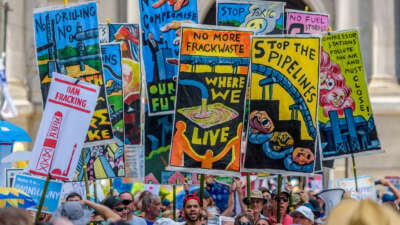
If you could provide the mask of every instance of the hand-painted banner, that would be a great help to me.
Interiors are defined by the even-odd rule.
[[[83,166],[85,163],[87,167],[86,169],[88,176],[88,180],[101,179],[105,179],[110,178],[121,177],[125,176],[124,152],[124,148],[122,142],[118,141],[118,143],[114,143],[106,145],[102,145],[86,147],[81,150],[84,151],[86,161],[84,162],[81,157],[75,171],[76,176],[74,181],[82,181],[84,178],[84,170]]]
[[[45,179],[40,178],[26,175],[18,174],[15,179],[13,187],[19,189],[23,191],[31,197],[36,202],[36,206],[28,209],[37,210],[45,184]],[[63,183],[55,180],[50,180],[43,204],[42,212],[52,213],[55,212],[58,207],[59,203],[61,199],[61,192]]]
[[[103,81],[102,66],[99,43],[98,34],[97,5],[94,1],[89,3],[75,5],[35,9],[34,16],[34,23],[38,69],[41,82],[41,87],[43,103],[46,103],[52,72],[58,72],[100,86],[100,92],[93,117],[90,123],[90,127],[87,133],[86,142],[94,142],[108,140],[113,138]]]
[[[164,184],[200,184],[200,179],[198,174],[192,173],[183,172],[175,171],[162,171],[161,174],[161,183]]]
[[[247,0],[241,1],[243,0],[217,0],[217,25],[231,26],[240,27],[244,27],[253,29],[257,35],[264,34],[283,34],[284,18],[284,2],[262,1]]]
[[[175,102],[175,96],[176,82],[174,77],[178,75],[178,62],[180,35],[179,29],[183,23],[198,23],[197,0],[174,1],[158,0],[139,0],[141,21],[142,37],[142,49],[144,66],[145,66],[147,94],[149,101],[149,111],[150,115],[157,114],[173,113]]]
[[[113,44],[101,44],[101,48],[103,65],[103,69],[107,100],[108,102],[108,109],[110,113],[111,122],[113,134],[119,141],[123,142],[124,138],[124,131],[123,108],[122,71],[120,43],[115,43]]]
[[[279,173],[312,173],[314,169],[314,163],[317,140],[317,128],[318,84],[320,45],[320,37],[252,37],[252,46],[250,110],[247,145],[244,163],[244,171],[249,171]]]
[[[27,168],[30,173],[43,176],[48,176],[49,172],[53,178],[63,180],[72,180],[80,156],[84,141],[96,104],[100,88],[98,86],[84,82],[78,82],[79,80],[53,72],[52,79],[47,99],[47,103],[45,108],[32,152],[32,157]]]
[[[122,71],[121,58],[120,43],[115,43],[111,44],[101,44],[101,49],[103,64],[103,70],[108,104],[115,142],[110,144],[87,147],[83,149],[86,161],[84,162],[81,156],[76,171],[77,176],[74,180],[82,181],[84,177],[83,168],[83,164],[86,164],[89,180],[98,179],[114,178],[121,176],[125,176],[124,151],[124,146],[123,142],[124,138],[123,109]]]
[[[124,109],[125,141],[124,141],[126,145],[141,145],[141,122],[142,118],[141,115],[142,109],[141,98],[141,71],[140,67],[139,30],[139,24],[107,24],[108,31],[105,33],[109,35],[108,40],[111,42],[121,42],[122,56],[122,64],[123,90],[124,94],[123,98],[124,102]]]
[[[145,170],[146,177],[145,178],[145,183],[150,183],[158,184],[162,183],[162,173],[168,165],[168,159],[170,151],[170,147],[172,138],[173,124],[173,115],[153,116],[149,116],[146,112],[145,116],[146,120],[145,121]],[[162,184],[168,184],[167,182]]]
[[[287,10],[286,26],[286,30],[287,34],[319,34],[328,32],[329,18],[328,14],[322,14],[318,13],[301,11],[291,10]]]
[[[253,32],[239,28],[198,26],[183,26],[182,35],[178,86],[173,138],[169,165],[171,170],[219,174],[239,172],[241,141],[248,71],[249,67],[250,45],[250,37]]]
[[[346,157],[352,154],[357,155],[381,152],[381,147],[376,128],[369,99],[367,85],[365,79],[364,68],[360,48],[358,31],[354,30],[334,32],[323,36],[322,41],[322,48],[320,68],[320,90],[318,122],[321,139],[322,152],[324,159]]]

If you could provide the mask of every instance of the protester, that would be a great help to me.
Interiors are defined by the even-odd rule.
[[[129,192],[122,192],[119,196],[121,199],[122,200],[122,204],[126,206],[128,209],[127,220],[125,220],[131,224],[145,225],[146,223],[146,221],[144,219],[134,215],[135,207],[133,203],[133,197],[131,193]]]
[[[299,207],[290,213],[293,219],[293,223],[295,224],[304,225],[313,225],[314,221],[314,215],[312,211],[309,207],[303,206],[301,206]]]
[[[288,214],[287,214],[289,203],[289,199],[290,195],[287,191],[282,191],[280,194],[280,222],[284,225],[289,225],[293,223],[293,221],[292,217]],[[277,215],[278,199],[277,192],[274,192],[271,197],[272,201],[271,202],[272,208],[269,212],[268,221],[273,225],[277,224]]]
[[[148,225],[153,225],[153,224],[157,219],[160,215],[161,211],[161,202],[160,197],[151,193],[149,194],[144,196],[144,197],[142,201],[142,210],[144,213],[144,217],[147,224]]]
[[[140,217],[144,217],[144,211],[142,211],[142,206],[143,198],[148,195],[152,193],[148,191],[142,191],[144,192],[139,192],[135,197],[134,205],[135,205],[136,210],[135,214],[139,216]]]
[[[255,223],[255,225],[270,225],[269,221],[265,218],[259,218]]]
[[[79,194],[75,192],[72,192],[68,194],[66,198],[66,201],[78,201],[82,200],[82,196]]]
[[[55,213],[53,214],[52,221],[53,222],[60,217],[63,217],[69,220],[72,224],[77,225],[84,225],[88,224],[91,220],[91,213],[85,206],[80,203],[82,202],[74,201],[69,201],[62,203],[57,209]]]
[[[234,225],[254,225],[254,220],[252,216],[250,214],[246,213],[242,213],[238,215],[235,219]]]
[[[261,213],[263,209],[265,199],[264,198],[261,191],[257,190],[252,190],[250,194],[250,202],[248,202],[247,197],[242,199],[244,200],[241,202],[242,212],[246,212],[253,217],[253,220],[257,220],[260,218],[264,218],[264,217]],[[244,204],[249,204],[250,207],[248,207]]]
[[[201,219],[202,213],[201,215],[200,199],[195,195],[189,194],[188,196],[187,194],[183,201],[183,208],[184,218],[186,221],[182,224],[185,225],[201,225]]]
[[[360,201],[348,199],[349,200],[343,200],[331,211],[330,211],[325,225],[400,225],[400,216],[387,206],[377,204],[377,203],[370,200],[362,200]]]
[[[122,220],[126,221],[128,220],[128,216],[129,210],[127,206],[123,204],[122,200],[120,197],[116,196],[109,196],[109,197],[103,200],[103,205],[104,205],[111,209],[115,214],[119,215]]]
[[[5,209],[0,209],[0,224],[3,225],[32,225],[34,220],[31,216],[28,211],[22,209],[14,208],[3,208]]]

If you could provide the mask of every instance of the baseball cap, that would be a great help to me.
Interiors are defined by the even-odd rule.
[[[113,208],[121,204],[122,204],[122,199],[120,197],[116,196],[111,196],[107,198],[103,201],[103,205],[104,205],[110,208]]]
[[[392,202],[396,200],[396,197],[393,195],[388,193],[384,193],[386,194],[383,194],[382,198],[382,202]]]
[[[291,216],[293,217],[296,213],[300,213],[301,214],[306,218],[313,222],[314,222],[314,215],[310,208],[309,208],[305,206],[301,206],[299,207],[290,213],[290,217]]]

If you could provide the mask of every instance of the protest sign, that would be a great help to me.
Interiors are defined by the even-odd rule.
[[[76,176],[75,181],[82,181],[84,178],[84,172],[83,165],[86,164],[87,166],[86,170],[88,175],[88,180],[99,179],[103,179],[110,178],[121,177],[125,176],[124,151],[124,147],[122,142],[105,145],[99,145],[88,147],[83,148],[82,151],[84,151],[86,161],[84,162],[81,157],[77,164],[75,172]]]
[[[368,176],[364,175],[365,176],[359,176],[357,177],[358,189],[358,193],[361,195],[361,199],[371,199],[376,201],[377,199],[376,190],[374,182],[374,178],[372,176]],[[344,178],[335,180],[335,187],[344,189],[347,192],[355,192],[356,190],[355,181],[354,177],[352,178]]]
[[[182,23],[198,23],[197,0],[175,1],[175,2],[155,0],[139,0],[142,35],[142,58],[144,63],[146,79],[147,94],[149,105],[149,111],[150,115],[157,114],[173,113],[175,101],[175,96],[176,82],[173,78],[178,75],[178,67],[179,45],[180,39],[179,34],[179,29]]]
[[[86,164],[86,168],[89,180],[98,179],[114,178],[121,176],[125,176],[124,149],[123,139],[124,141],[123,101],[122,77],[121,54],[119,42],[112,44],[101,44],[101,47],[106,93],[113,131],[115,143],[111,143],[104,145],[97,145],[84,148],[85,160],[81,157],[76,168],[76,176],[74,180],[80,181],[84,179],[84,174],[83,165]]]
[[[391,182],[396,189],[400,190],[400,177],[398,176],[385,176],[384,178]],[[387,187],[388,191],[392,191],[388,188]]]
[[[133,180],[143,182],[145,178],[145,165],[144,146],[131,146],[127,145],[129,146],[125,146],[125,174],[126,172],[125,178],[131,181]]]
[[[381,152],[381,146],[378,137],[368,93],[361,53],[360,48],[358,31],[354,30],[332,32],[322,37],[322,48],[320,68],[320,90],[318,124],[321,140],[323,158],[328,159],[346,157],[352,155],[357,155]]]
[[[87,133],[86,142],[110,141],[113,137],[105,92],[98,35],[97,5],[94,1],[88,3],[55,7],[50,7],[35,9],[33,18],[35,35],[36,50],[43,102],[45,106],[53,71],[100,86],[100,90],[96,105],[96,109],[90,122],[90,127]]]
[[[173,115],[149,116],[146,112],[145,117],[145,168],[146,180],[150,179],[150,176],[154,177],[152,183],[157,183],[169,184],[167,183],[163,183],[161,178],[161,174],[165,169],[168,165],[168,158],[169,156],[171,143],[173,126]]]
[[[5,171],[5,181],[4,183],[6,187],[12,187],[15,179],[16,175],[21,174],[23,173],[24,169],[14,168],[6,168]]]
[[[168,170],[202,173],[222,174],[239,172],[241,142],[248,71],[249,65],[251,31],[238,28],[207,26],[186,26],[182,27],[182,34],[179,75],[173,139]]]
[[[0,177],[5,177],[4,171],[5,172],[7,168],[11,168],[12,167],[12,163],[10,162],[3,162],[4,158],[5,158],[10,154],[12,153],[14,144],[10,142],[2,142],[1,140],[0,145]],[[0,187],[4,186],[6,184],[2,178],[0,181]],[[0,132],[3,132],[2,128],[1,130],[0,128]],[[11,131],[10,134],[11,136]]]
[[[21,190],[28,194],[36,202],[36,206],[29,209],[37,210],[45,184],[45,179],[35,177],[26,175],[18,174],[15,179],[13,187]],[[52,213],[55,212],[58,207],[61,195],[62,186],[62,182],[55,181],[50,179],[48,186],[43,205],[42,212]]]
[[[267,1],[241,0],[217,0],[217,25],[231,26],[240,27],[244,27],[249,28],[254,30],[256,35],[269,34],[283,34],[284,18],[284,10],[285,2],[279,2]]]
[[[312,173],[314,169],[314,163],[317,141],[317,131],[316,127],[317,117],[320,41],[319,37],[266,37],[253,37],[252,42],[250,101],[250,108],[248,134],[243,171],[256,172],[287,173]]]
[[[106,95],[108,104],[108,108],[110,115],[113,134],[121,143],[124,139],[124,131],[123,108],[122,71],[121,58],[121,46],[118,42],[113,44],[101,44],[101,49],[103,65],[103,70],[105,85]]]
[[[320,34],[328,32],[329,18],[328,14],[324,14],[312,12],[299,11],[295,10],[287,10],[286,26],[286,30],[287,34]]]
[[[62,187],[61,196],[61,200],[65,200],[68,195],[73,192],[77,193],[84,198],[85,195],[86,197],[86,193],[85,182],[65,182]],[[100,182],[96,187],[97,201],[102,201],[105,197],[101,187]],[[90,197],[90,201],[95,201],[93,193],[94,193],[94,186],[92,182],[89,182],[89,192],[91,193]]]
[[[36,140],[32,152],[32,157],[27,168],[30,173],[43,176],[50,174],[54,179],[68,180],[72,180],[76,166],[78,162],[85,138],[95,107],[100,88],[98,86],[84,82],[78,82],[79,80],[53,72],[52,77],[53,77],[48,94],[47,102],[37,134]]]
[[[139,33],[139,24],[103,24],[100,32],[101,36],[106,36],[103,41],[110,42],[117,42],[121,43],[122,64],[123,92],[123,107],[125,136],[124,141],[126,145],[141,145],[141,123],[142,119],[141,114],[142,110],[141,97],[141,75],[140,64]]]

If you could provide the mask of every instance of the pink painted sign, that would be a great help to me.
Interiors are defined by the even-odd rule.
[[[328,21],[328,14],[321,14],[308,12],[296,11],[290,11],[290,9],[287,13],[286,28],[287,34],[318,34],[327,32],[329,24]]]

